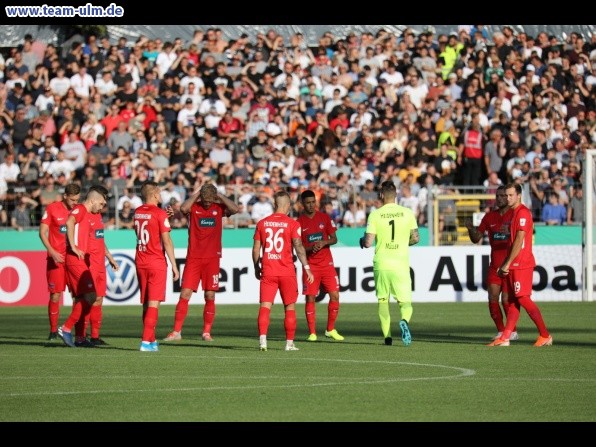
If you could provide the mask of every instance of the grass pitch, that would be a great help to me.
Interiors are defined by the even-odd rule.
[[[256,322],[258,305],[218,305],[211,343],[201,341],[202,299],[192,298],[181,342],[160,342],[160,353],[138,352],[142,327],[140,306],[105,306],[102,336],[110,345],[91,349],[65,347],[61,340],[48,342],[47,310],[42,307],[0,307],[0,422],[76,422],[80,421],[133,422],[163,421],[168,422],[373,422],[501,422],[508,421],[595,422],[596,414],[596,303],[538,303],[554,340],[553,347],[533,348],[538,331],[523,310],[518,326],[520,339],[507,348],[486,348],[495,331],[485,303],[415,304],[411,326],[413,345],[404,348],[398,330],[399,314],[395,301],[391,305],[394,345],[384,346],[375,304],[342,304],[336,327],[346,340],[338,343],[324,338],[327,303],[317,303],[318,342],[308,342],[303,303],[297,306],[298,328],[296,342],[301,351],[284,352],[283,307],[279,302],[273,306],[267,352],[259,352]],[[157,335],[161,339],[172,329],[174,306],[161,307]],[[71,309],[62,307],[60,322],[64,321]]]

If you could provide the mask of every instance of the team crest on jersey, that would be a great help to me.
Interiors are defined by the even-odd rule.
[[[324,229],[325,226],[322,222],[321,224],[320,222],[319,227],[321,230]]]
[[[79,213],[79,209],[77,208],[73,210],[72,209],[71,214],[75,215]]]
[[[217,216],[218,212],[215,210],[211,213],[215,216]]]
[[[520,226],[525,226],[526,223],[526,219],[525,218],[521,218],[520,221]]]

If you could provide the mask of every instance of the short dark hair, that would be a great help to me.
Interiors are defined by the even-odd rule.
[[[307,189],[301,193],[301,201],[303,202],[308,198],[313,197],[313,198],[315,197],[315,193],[311,190]]]

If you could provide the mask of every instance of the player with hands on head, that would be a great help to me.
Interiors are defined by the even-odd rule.
[[[164,341],[172,341],[181,340],[181,331],[188,311],[189,301],[193,293],[197,291],[200,283],[204,291],[204,299],[202,340],[212,342],[211,331],[215,316],[215,294],[219,289],[220,260],[222,255],[222,220],[224,215],[228,217],[237,213],[239,209],[238,205],[224,195],[218,192],[216,187],[210,182],[196,188],[190,196],[181,204],[181,211],[188,217],[188,245],[185,268],[182,277],[181,291],[175,312],[175,319],[173,331],[168,334]]]

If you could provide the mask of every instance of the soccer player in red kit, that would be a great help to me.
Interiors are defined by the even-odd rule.
[[[91,186],[84,202],[75,206],[66,221],[68,245],[66,257],[66,267],[68,286],[73,296],[73,304],[71,312],[65,323],[58,330],[58,334],[67,346],[76,347],[71,331],[76,322],[87,317],[97,297],[94,279],[90,269],[89,243],[91,227],[91,222],[89,214],[99,214],[106,204],[108,198],[103,192],[105,188],[95,185]]]
[[[508,253],[498,271],[499,275],[508,279],[509,298],[512,304],[508,309],[506,326],[501,336],[487,346],[509,346],[511,334],[517,323],[520,313],[520,306],[524,308],[538,329],[539,336],[534,345],[538,347],[552,345],[553,340],[545,325],[540,310],[531,298],[533,278],[533,271],[536,264],[532,249],[533,229],[532,213],[521,201],[522,188],[520,184],[511,183],[506,186],[507,202],[512,212]]]
[[[136,209],[134,213],[134,227],[137,239],[135,262],[140,289],[140,297],[143,308],[143,332],[139,351],[154,352],[159,350],[158,344],[155,337],[155,330],[158,319],[159,304],[166,299],[167,270],[166,253],[172,267],[174,282],[180,277],[174,254],[174,248],[170,234],[171,229],[168,214],[158,206],[161,200],[161,192],[157,182],[145,182],[141,188],[141,194],[144,204]]]
[[[91,329],[91,338],[87,342],[86,335],[86,325],[87,321],[81,321],[77,323],[82,325],[75,328],[76,335],[79,343],[83,346],[88,343],[95,347],[108,344],[100,338],[100,331],[102,319],[102,309],[103,299],[106,294],[107,282],[105,260],[107,258],[112,268],[116,271],[118,270],[118,265],[106,246],[104,238],[104,226],[101,213],[89,214],[90,223],[89,244],[88,250],[90,265],[90,271],[94,281],[97,297],[90,310],[89,317],[89,321]],[[97,191],[103,194],[107,197],[109,191],[104,187],[97,184]]]
[[[62,200],[51,203],[46,208],[42,217],[39,230],[39,236],[47,251],[47,262],[46,273],[49,293],[48,314],[50,326],[50,332],[48,340],[58,339],[58,327],[60,304],[61,297],[66,287],[66,274],[65,261],[67,245],[66,230],[66,221],[71,209],[79,202],[81,189],[80,185],[72,183],[66,186]]]
[[[329,296],[327,327],[324,336],[340,341],[344,339],[335,328],[335,323],[339,310],[339,281],[329,246],[337,243],[336,226],[327,214],[316,210],[316,198],[313,190],[304,190],[301,195],[301,200],[304,210],[298,219],[301,229],[301,239],[305,248],[310,269],[315,279],[311,284],[306,281],[306,273],[303,269],[302,281],[303,291],[305,298],[305,312],[309,333],[307,341],[317,341],[316,326],[315,298],[318,294],[321,284]]]
[[[312,284],[314,277],[309,267],[305,249],[302,243],[300,224],[288,216],[291,205],[290,196],[284,191],[279,191],[274,194],[274,213],[258,222],[255,230],[252,254],[253,263],[255,268],[255,276],[260,282],[260,305],[258,317],[259,345],[261,351],[267,351],[267,336],[270,319],[270,312],[276,295],[279,290],[285,311],[284,325],[286,334],[286,351],[294,351],[298,350],[294,343],[294,339],[296,328],[296,320],[295,305],[298,295],[297,277],[292,254],[292,246],[299,260],[304,268],[307,282]]]
[[[215,292],[219,290],[220,259],[222,255],[222,219],[224,215],[230,216],[238,212],[238,206],[224,195],[219,193],[213,184],[208,183],[197,189],[192,194],[181,206],[181,211],[187,215],[189,232],[187,255],[182,280],[180,297],[176,306],[174,328],[163,341],[181,340],[182,327],[188,311],[189,301],[193,292],[197,291],[200,283],[204,291],[205,306],[203,312],[203,323],[202,340],[207,341],[213,341],[211,330],[215,315]]]
[[[465,224],[470,238],[473,243],[478,243],[486,232],[491,248],[490,264],[487,279],[489,313],[496,326],[498,333],[492,340],[499,338],[504,330],[503,314],[499,301],[500,297],[506,317],[510,303],[508,299],[507,280],[497,274],[497,270],[502,264],[507,254],[509,245],[509,235],[512,213],[507,204],[507,196],[504,185],[497,187],[496,196],[496,208],[486,213],[482,219],[478,228],[474,227],[470,219],[466,220]],[[518,335],[515,330],[511,333],[510,340],[518,340]]]

